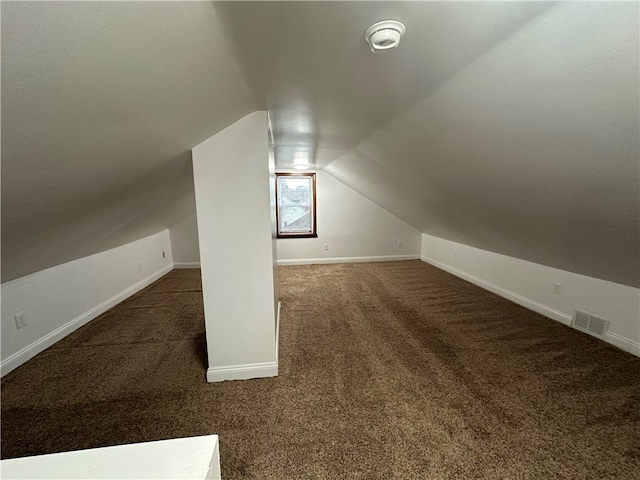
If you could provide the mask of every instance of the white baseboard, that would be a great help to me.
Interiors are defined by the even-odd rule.
[[[571,325],[572,317],[554,309],[501,287],[490,283],[484,280],[424,256],[422,256],[421,260],[438,268],[470,282],[522,306],[567,325]]]
[[[631,340],[611,332],[607,332],[604,334],[604,338],[599,336],[593,335],[598,338],[602,339],[611,344],[619,348],[636,356],[640,356],[640,344],[635,342]]]
[[[375,256],[351,257],[312,258],[308,259],[279,259],[277,263],[280,265],[295,265],[318,264],[352,263],[376,262],[389,261],[412,260],[420,259],[419,254],[412,254],[410,255],[397,255]]]
[[[75,318],[48,334],[12,355],[0,363],[0,367],[1,375],[3,376],[18,367],[71,333],[86,324],[111,308],[125,300],[157,280],[172,270],[172,266],[168,265],[150,275]]]
[[[263,363],[244,365],[240,365],[221,367],[210,367],[207,371],[207,382],[211,383],[229,380],[241,380],[270,377],[278,376],[278,362],[269,362]]]
[[[198,269],[202,267],[200,262],[174,262],[173,264],[173,268],[178,269],[190,269],[194,268]]]
[[[280,320],[281,306],[281,302],[280,300],[278,301],[277,310],[276,325],[275,342],[276,360],[276,364],[278,364],[279,360],[279,340]]]
[[[528,298],[452,267],[425,256],[421,256],[421,260],[443,270],[483,288],[526,308],[569,326],[571,326],[572,320],[571,316]],[[612,333],[607,332],[603,337],[595,336],[598,338],[636,356],[640,356],[640,344],[628,339]]]

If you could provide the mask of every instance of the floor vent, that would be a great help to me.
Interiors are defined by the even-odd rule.
[[[610,321],[589,314],[578,310],[576,310],[573,318],[572,325],[580,329],[596,335],[601,336],[608,330]]]

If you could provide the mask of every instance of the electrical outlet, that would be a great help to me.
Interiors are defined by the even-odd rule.
[[[137,264],[137,268],[140,273],[143,269],[143,264],[142,262],[138,262]]]
[[[162,251],[162,258],[166,258],[166,256],[165,251]]]
[[[562,284],[560,283],[555,283],[553,289],[553,293],[557,295],[560,295],[561,293]]]
[[[328,251],[328,243],[323,243],[323,249],[324,251]]]
[[[14,319],[16,324],[16,327],[19,329],[25,327],[27,324],[25,317],[24,312],[19,312],[14,315]]]
[[[403,243],[402,241],[398,241],[397,244],[397,248],[401,248],[403,247]]]

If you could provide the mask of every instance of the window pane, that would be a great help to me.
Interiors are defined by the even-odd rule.
[[[281,206],[279,219],[280,221],[280,231],[285,233],[304,232],[308,233],[312,232],[312,218],[309,207],[303,206],[302,207],[296,206]]]
[[[311,178],[287,177],[279,177],[279,200],[281,206],[292,205],[302,205],[309,206],[311,201]]]
[[[314,186],[315,174],[277,174],[278,233],[282,236],[315,236],[315,208],[314,204],[315,198]]]

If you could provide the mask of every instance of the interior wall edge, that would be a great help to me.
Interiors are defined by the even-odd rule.
[[[610,329],[602,336],[594,336],[636,356],[640,355],[640,289],[578,274],[479,249],[429,235],[423,234],[421,260],[520,305],[566,325],[570,327],[575,309],[610,320]],[[560,294],[554,293],[554,289],[559,284]]]
[[[251,113],[192,149],[192,153],[198,237],[208,363],[210,370],[208,378],[218,378],[210,372],[224,375],[227,368],[237,369],[249,365],[248,370],[261,369],[255,366],[275,361],[276,350],[273,337],[276,326],[276,281],[274,258],[269,157],[269,141],[267,112],[259,111]],[[253,375],[241,378],[251,378],[271,375],[259,373],[255,375],[243,371],[240,375]]]
[[[2,307],[2,359],[0,363],[0,375],[4,376],[71,333],[154,282],[173,269],[169,233],[167,229],[156,234],[107,251],[79,259],[16,279],[1,285]],[[27,325],[18,329],[14,317],[22,312]]]
[[[281,312],[282,302],[278,299],[277,306],[276,320],[275,339],[276,360],[276,364],[279,364],[279,340],[280,336],[279,334],[280,330],[280,326]]]

